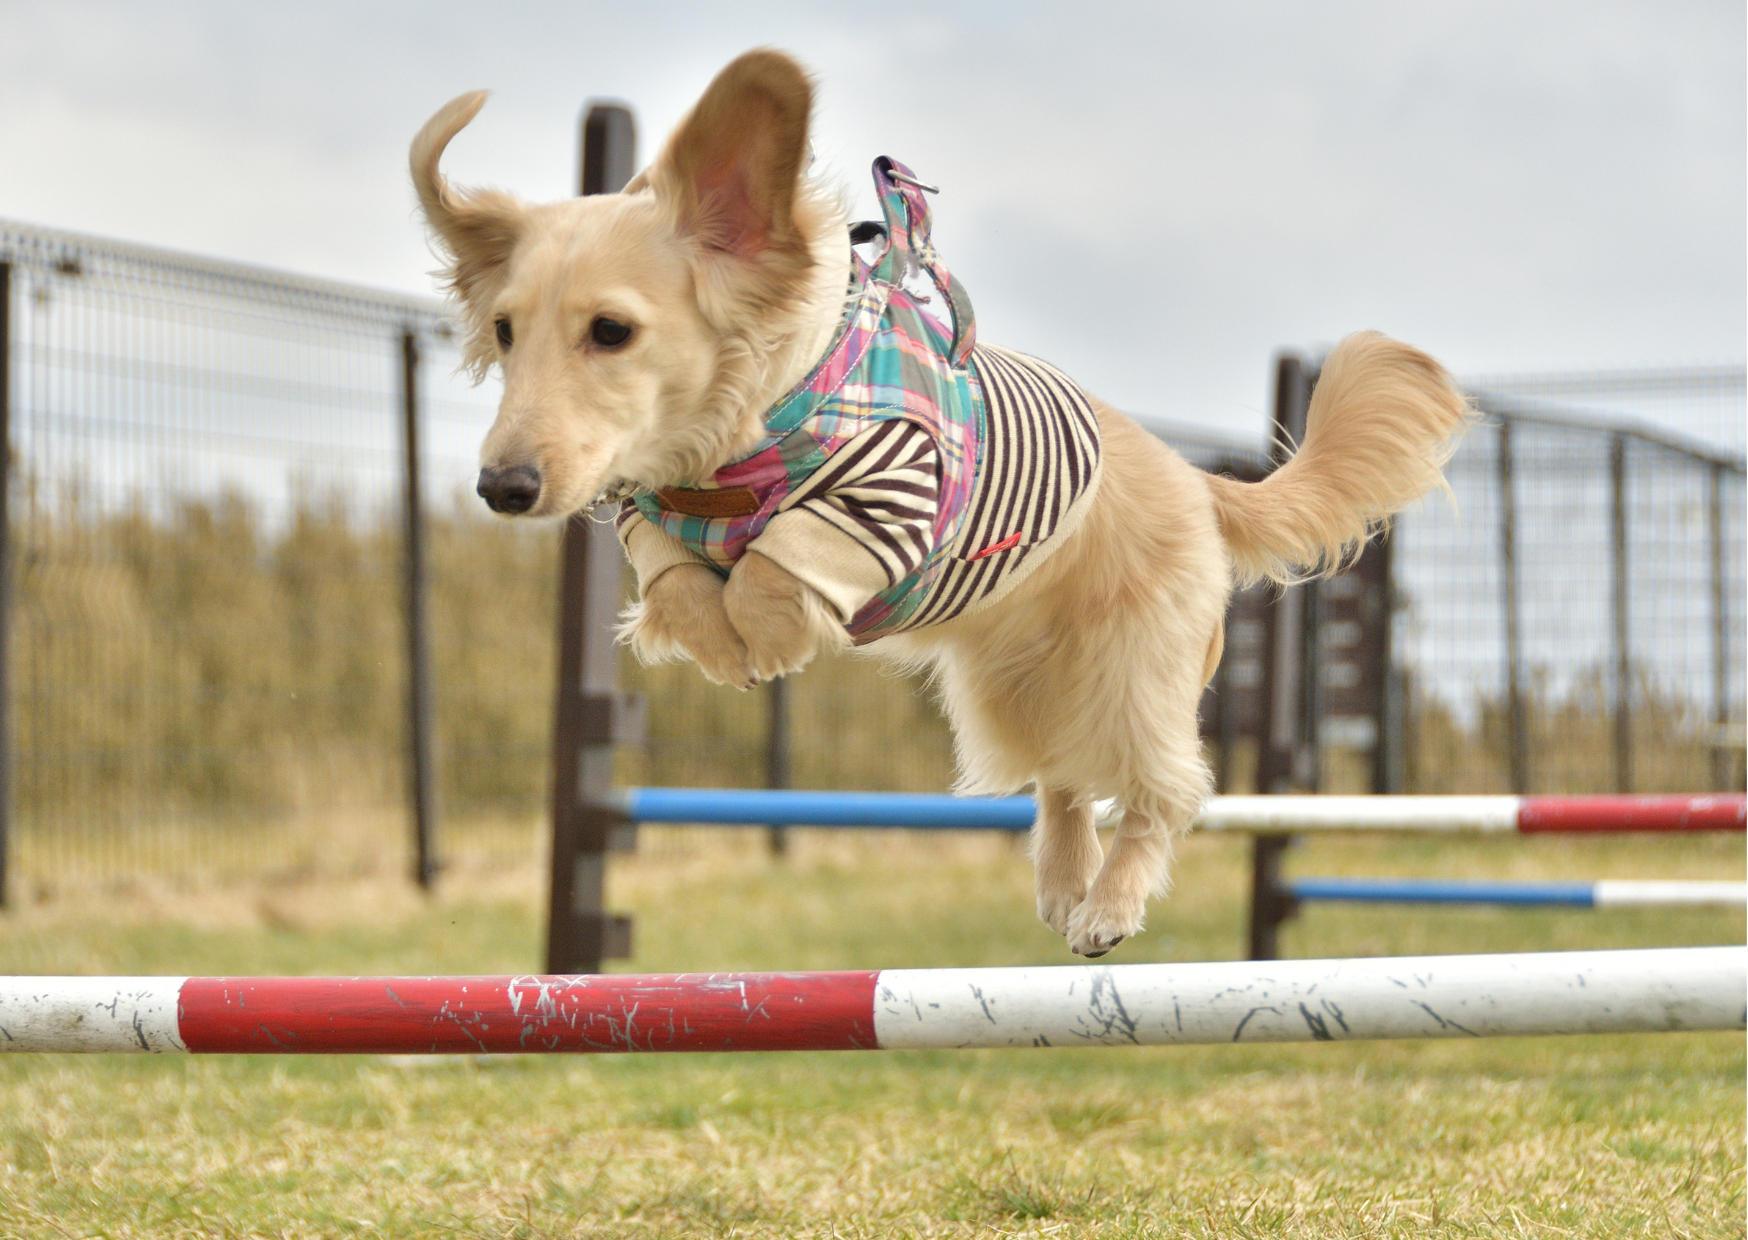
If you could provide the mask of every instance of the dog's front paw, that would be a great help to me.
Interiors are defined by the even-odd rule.
[[[722,593],[727,616],[745,644],[749,665],[758,679],[770,679],[803,669],[821,646],[847,645],[847,635],[820,595],[769,558],[751,550],[737,562]]]
[[[701,565],[684,564],[670,568],[650,583],[639,602],[626,611],[618,630],[618,640],[630,645],[640,661],[649,664],[691,659],[712,683],[747,689],[758,681],[748,658],[747,648],[725,611],[722,580],[710,569]]]
[[[1071,915],[1085,900],[1089,889],[1099,872],[1103,859],[1096,835],[1088,833],[1063,839],[1058,836],[1046,836],[1040,839],[1034,855],[1036,905],[1039,918],[1059,935],[1067,935]]]
[[[1144,924],[1145,898],[1131,900],[1102,898],[1096,882],[1092,892],[1068,917],[1066,935],[1070,951],[1088,958],[1102,957],[1126,938],[1139,933]]]
[[[1036,892],[1036,905],[1039,918],[1053,931],[1059,935],[1067,936],[1069,919],[1074,909],[1084,902],[1085,889],[1083,884],[1078,889],[1068,888],[1048,890],[1039,882]]]

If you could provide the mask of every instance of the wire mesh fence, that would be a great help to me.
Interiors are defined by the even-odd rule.
[[[1739,786],[1743,697],[1743,471],[1725,448],[1671,443],[1633,428],[1568,421],[1522,401],[1484,392],[1477,399],[1488,420],[1471,435],[1447,471],[1455,502],[1426,502],[1399,521],[1395,532],[1396,648],[1408,698],[1402,779],[1408,791],[1651,792]]]
[[[491,864],[539,856],[550,758],[558,529],[492,519],[471,495],[476,452],[498,394],[455,377],[459,357],[441,304],[0,222],[0,261],[9,267],[10,584],[11,891],[24,897],[72,882],[262,875],[307,868],[404,867],[410,833],[403,345],[417,348],[412,384],[420,416],[438,850],[453,864]],[[1409,791],[1488,791],[1510,787],[1518,743],[1534,790],[1612,788],[1621,736],[1634,789],[1741,786],[1744,508],[1739,445],[1723,438],[1710,453],[1551,418],[1561,390],[1485,396],[1489,417],[1451,464],[1454,507],[1436,498],[1402,518],[1395,535],[1394,685],[1400,726],[1332,732],[1329,750],[1395,745],[1396,786]],[[937,791],[951,784],[951,739],[924,685],[845,656],[819,662],[789,686],[788,778],[795,786]],[[688,666],[641,669],[626,662],[621,680],[649,696],[648,741],[620,759],[625,782],[755,786],[767,780],[772,693],[715,689]],[[1224,693],[1257,695],[1262,590],[1241,595],[1230,623]],[[1154,429],[1199,465],[1244,473],[1266,468],[1264,446],[1169,426]],[[1515,574],[1502,542],[1501,415],[1510,415]],[[1719,426],[1743,419],[1740,370],[1704,381]],[[1217,750],[1229,786],[1242,787],[1247,725],[1239,718]],[[1506,601],[1510,580],[1517,595],[1516,714]],[[1626,621],[1613,606],[1624,561]]]
[[[490,804],[541,775],[543,731],[490,675],[521,650],[494,637],[492,603],[549,608],[548,533],[470,522],[455,501],[491,398],[454,383],[455,351],[439,305],[36,229],[0,226],[0,257],[10,265],[10,432],[12,448],[11,802],[16,875],[26,883],[59,875],[283,869],[349,854],[366,865],[405,798],[405,720],[403,340],[418,347],[431,527],[446,796],[458,804]]]

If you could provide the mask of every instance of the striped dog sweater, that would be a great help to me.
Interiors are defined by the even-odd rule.
[[[1063,545],[1088,512],[1102,476],[1097,418],[1085,394],[1061,372],[1037,359],[976,343],[971,301],[932,248],[927,204],[908,169],[883,157],[873,167],[886,221],[884,246],[871,264],[855,256],[855,298],[825,358],[765,419],[765,436],[747,455],[723,467],[703,487],[640,489],[621,505],[618,531],[644,585],[673,564],[702,561],[725,576],[748,549],[763,553],[827,599],[857,644],[974,612],[1002,597]],[[903,285],[914,268],[926,273],[946,303],[951,323],[938,322]]]

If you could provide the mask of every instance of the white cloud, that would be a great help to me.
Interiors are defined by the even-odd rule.
[[[938,203],[941,249],[971,287],[987,336],[1058,359],[1092,388],[1129,407],[1231,425],[1256,424],[1273,348],[1327,343],[1354,327],[1380,326],[1417,341],[1466,371],[1741,358],[1744,332],[1744,17],[1739,3],[1476,3],[1457,4],[959,5],[860,7],[570,3],[274,6],[197,3],[5,5],[8,39],[0,51],[0,214],[402,289],[427,290],[430,264],[403,175],[404,145],[427,114],[460,90],[494,87],[494,102],[452,150],[454,175],[543,198],[570,192],[577,114],[588,96],[619,96],[637,107],[647,155],[722,62],[747,46],[772,42],[797,52],[820,77],[819,155],[871,212],[865,168],[875,153],[890,152],[946,186]]]

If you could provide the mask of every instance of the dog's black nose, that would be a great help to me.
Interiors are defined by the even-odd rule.
[[[540,493],[541,482],[539,472],[533,466],[522,465],[504,469],[481,468],[476,489],[492,510],[507,514],[521,514],[533,507]]]

